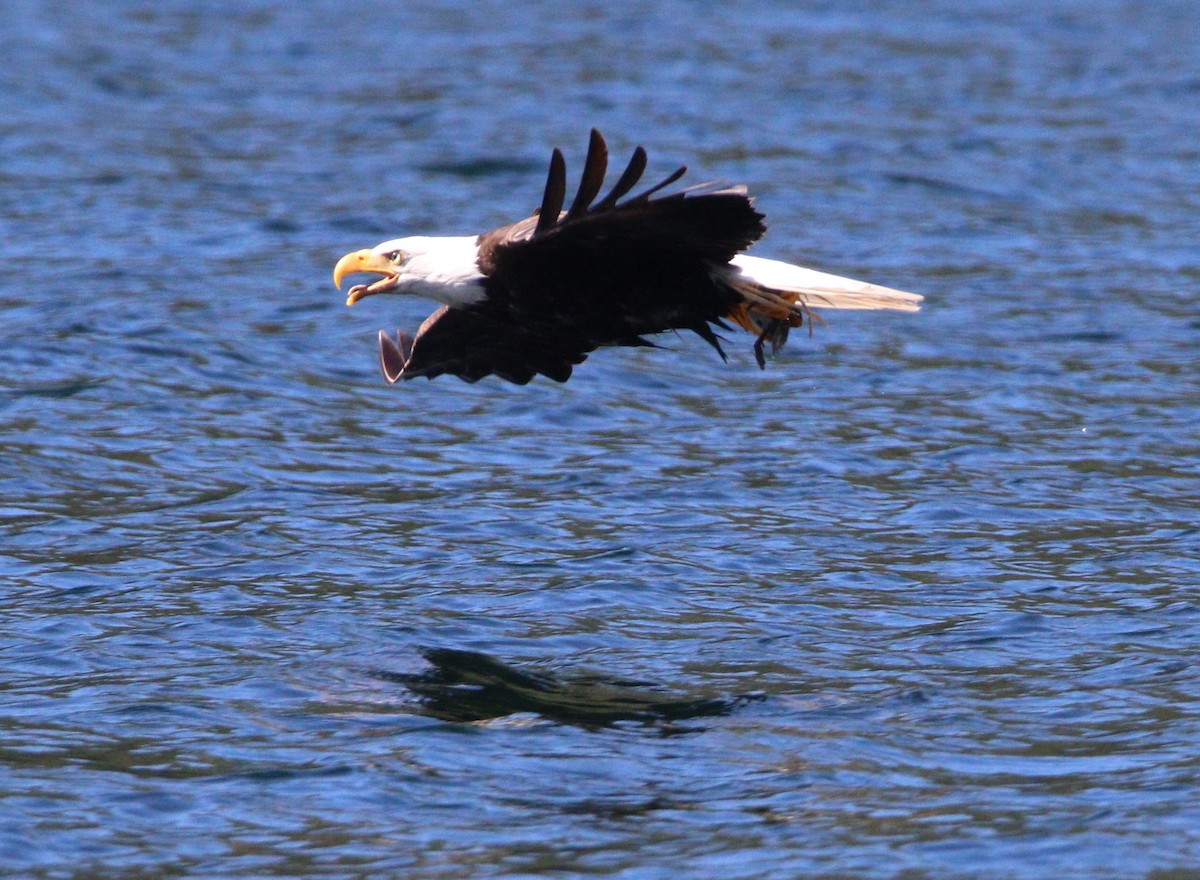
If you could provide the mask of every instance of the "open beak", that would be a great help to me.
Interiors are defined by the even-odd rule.
[[[333,276],[334,283],[340,291],[342,279],[348,275],[358,273],[371,273],[385,276],[370,284],[357,284],[348,291],[346,305],[351,306],[366,296],[387,292],[396,287],[399,277],[394,265],[383,255],[367,249],[346,254],[338,261],[334,269]]]

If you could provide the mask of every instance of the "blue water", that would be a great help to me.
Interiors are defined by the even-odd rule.
[[[641,3],[63,3],[5,0],[0,14],[0,674],[0,874],[35,877],[1059,877],[1186,878],[1200,870],[1200,315],[1200,6],[1185,2]],[[919,316],[836,313],[759,372],[743,336],[724,365],[698,339],[663,337],[664,349],[600,351],[567,384],[435,381],[387,387],[376,372],[375,330],[418,326],[431,304],[378,297],[346,310],[329,277],[339,255],[399,234],[476,232],[525,215],[538,203],[550,148],[561,145],[576,172],[593,124],[619,157],[643,142],[658,173],[689,162],[693,181],[722,176],[750,185],[772,228],[757,252],[926,294]]]

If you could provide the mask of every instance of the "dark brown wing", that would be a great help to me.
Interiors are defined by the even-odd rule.
[[[535,216],[480,236],[480,266],[486,275],[525,262],[545,262],[552,258],[569,259],[571,251],[582,250],[592,254],[602,250],[617,252],[635,246],[641,252],[658,254],[667,259],[689,258],[723,265],[764,234],[763,215],[755,210],[745,188],[710,182],[659,198],[651,197],[683,176],[687,166],[681,167],[657,184],[635,196],[620,201],[637,184],[647,164],[646,152],[638,146],[617,184],[602,200],[596,202],[607,168],[608,147],[599,132],[593,129],[579,189],[567,213],[562,213],[566,186],[565,164],[560,151],[554,150],[542,204]]]
[[[612,190],[597,202],[607,167],[608,150],[602,136],[593,129],[581,182],[568,210],[562,211],[566,198],[565,164],[558,150],[553,155],[542,204],[533,217],[479,236],[479,262],[490,302],[502,305],[513,323],[539,333],[576,340],[584,352],[605,345],[643,344],[640,337],[673,329],[693,330],[721,352],[710,325],[719,326],[741,297],[714,279],[713,267],[722,266],[764,234],[763,216],[754,208],[745,188],[712,182],[667,195],[655,195],[681,177],[687,168],[680,168],[654,186],[630,197],[647,164],[646,152],[639,146]]]
[[[524,385],[539,373],[562,383],[570,377],[573,365],[580,363],[587,357],[582,342],[562,339],[549,340],[511,323],[486,302],[462,308],[440,307],[422,324],[414,339],[402,331],[394,341],[381,330],[379,339],[381,369],[389,382],[423,376],[430,378],[446,373],[474,382],[493,373],[511,382]]]
[[[615,186],[597,202],[607,170],[608,151],[603,137],[593,129],[580,185],[566,212],[566,169],[561,151],[554,150],[540,209],[527,219],[479,236],[479,262],[488,296],[483,301],[461,308],[442,307],[426,320],[414,338],[402,333],[395,340],[380,334],[381,367],[388,381],[452,373],[471,383],[491,374],[522,385],[539,374],[564,382],[591,351],[602,345],[650,345],[642,336],[671,329],[690,329],[721,351],[710,324],[719,326],[738,297],[712,280],[712,266],[726,263],[766,231],[744,188],[711,183],[654,199],[654,195],[680,178],[687,168],[680,168],[653,187],[629,198],[647,166],[646,152],[638,146]]]

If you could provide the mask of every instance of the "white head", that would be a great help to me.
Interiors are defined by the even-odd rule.
[[[370,273],[384,276],[373,283],[355,285],[348,292],[347,305],[352,305],[364,297],[381,293],[404,293],[424,296],[452,306],[463,305],[482,299],[485,294],[477,261],[478,253],[475,236],[449,237],[413,236],[386,241],[372,248],[346,254],[337,263],[333,272],[335,285],[340,289],[342,279],[347,275],[357,273]]]

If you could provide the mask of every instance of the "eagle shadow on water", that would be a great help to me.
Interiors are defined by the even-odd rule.
[[[430,668],[417,674],[376,670],[373,674],[380,679],[401,685],[417,698],[420,713],[448,722],[467,723],[486,721],[518,714],[533,714],[552,722],[596,729],[626,722],[651,726],[664,734],[695,732],[703,728],[681,724],[690,720],[728,715],[741,705],[764,698],[754,694],[726,698],[685,696],[668,692],[645,682],[614,679],[588,673],[562,678],[545,672],[516,669],[484,653],[446,648],[431,648],[421,651]]]

